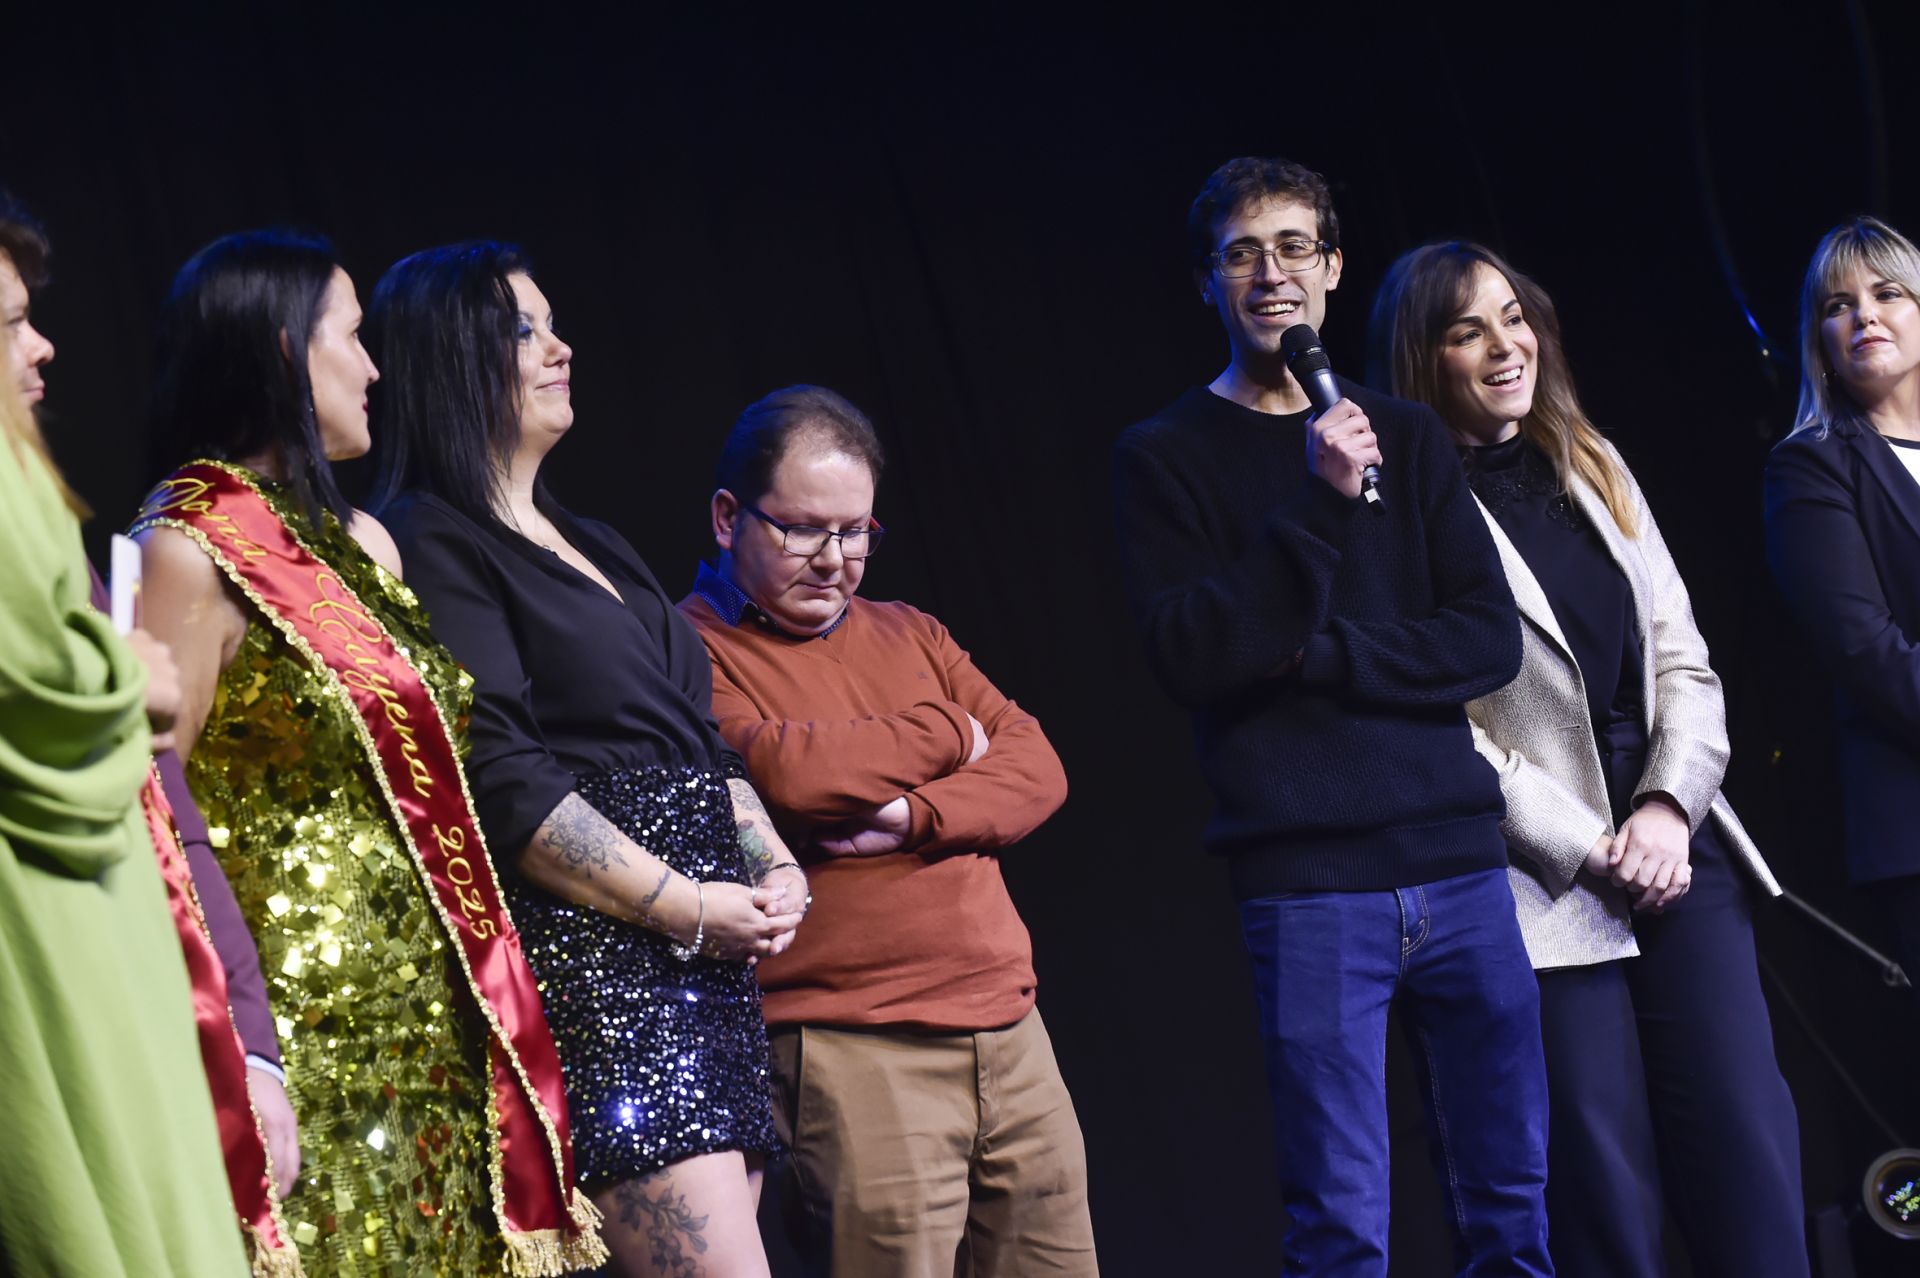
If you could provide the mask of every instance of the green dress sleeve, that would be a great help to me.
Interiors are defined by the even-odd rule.
[[[249,1271],[220,1153],[182,953],[138,799],[148,764],[143,671],[134,654],[89,607],[87,569],[77,527],[43,461],[0,438],[0,1098],[0,1274],[83,1274],[93,1278],[237,1278]]]
[[[149,740],[144,710],[145,674],[137,659],[89,602],[89,583],[76,520],[66,510],[43,463],[0,442],[0,611],[0,833],[24,855],[40,854],[72,874],[93,877],[128,852],[119,827],[146,774]]]

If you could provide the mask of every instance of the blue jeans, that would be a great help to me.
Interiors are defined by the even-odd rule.
[[[1386,1278],[1389,1209],[1389,1136],[1384,1082],[1388,1007],[1399,999],[1423,1082],[1434,1162],[1446,1194],[1459,1274],[1551,1277],[1544,1198],[1548,1107],[1536,982],[1524,949],[1504,868],[1394,890],[1289,892],[1241,903],[1243,933],[1252,961],[1274,1111],[1281,1183],[1290,1225],[1285,1241],[1285,1274]]]

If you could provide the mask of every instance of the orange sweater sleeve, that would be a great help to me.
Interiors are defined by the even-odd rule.
[[[936,618],[919,613],[918,619],[929,628],[945,670],[946,683],[955,702],[982,723],[989,740],[989,751],[978,760],[906,791],[913,822],[913,847],[922,852],[999,849],[1017,842],[1042,825],[1063,804],[1068,790],[1064,768],[1036,718],[1000,693]]]
[[[742,756],[755,789],[786,833],[834,823],[891,800],[957,768],[971,749],[971,728],[961,705],[934,698],[897,712],[853,718],[777,719],[765,717],[717,656],[713,663],[713,708],[722,738]]]

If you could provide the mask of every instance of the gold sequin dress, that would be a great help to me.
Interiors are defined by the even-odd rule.
[[[484,1025],[461,989],[446,936],[350,724],[350,709],[273,626],[254,615],[240,649],[220,677],[212,709],[188,766],[189,783],[207,819],[216,849],[259,948],[300,1132],[302,1172],[283,1206],[309,1276],[503,1274],[506,1265],[490,1188]],[[472,681],[434,639],[411,591],[376,565],[329,514],[318,533],[280,487],[254,477],[275,511],[381,620],[415,664],[463,743]]]

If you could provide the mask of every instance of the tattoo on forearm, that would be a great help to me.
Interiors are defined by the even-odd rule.
[[[737,813],[750,817],[757,817],[767,820],[771,825],[771,817],[763,802],[749,782],[738,778],[734,778],[729,780],[729,787],[736,806]]]
[[[620,845],[623,840],[616,828],[576,795],[569,795],[550,815],[537,840],[560,864],[586,878],[591,878],[595,871],[606,872],[616,865],[624,866],[628,863]]]
[[[706,1271],[698,1258],[709,1249],[704,1234],[709,1217],[694,1215],[684,1194],[675,1193],[670,1180],[656,1197],[648,1195],[644,1185],[664,1176],[663,1172],[653,1172],[615,1186],[616,1212],[622,1224],[646,1238],[651,1249],[654,1272],[667,1278],[699,1278]]]
[[[643,919],[652,920],[652,908],[664,891],[673,873],[672,867],[663,867],[660,877],[655,886],[640,902],[640,911]]]
[[[775,855],[760,831],[756,822],[749,820],[737,820],[739,844],[743,851],[750,880],[757,884],[769,871],[775,859]]]
[[[738,778],[729,779],[729,788],[734,800],[739,843],[743,851],[750,881],[757,884],[767,873],[776,859],[774,845],[778,840],[770,814],[750,783]]]

